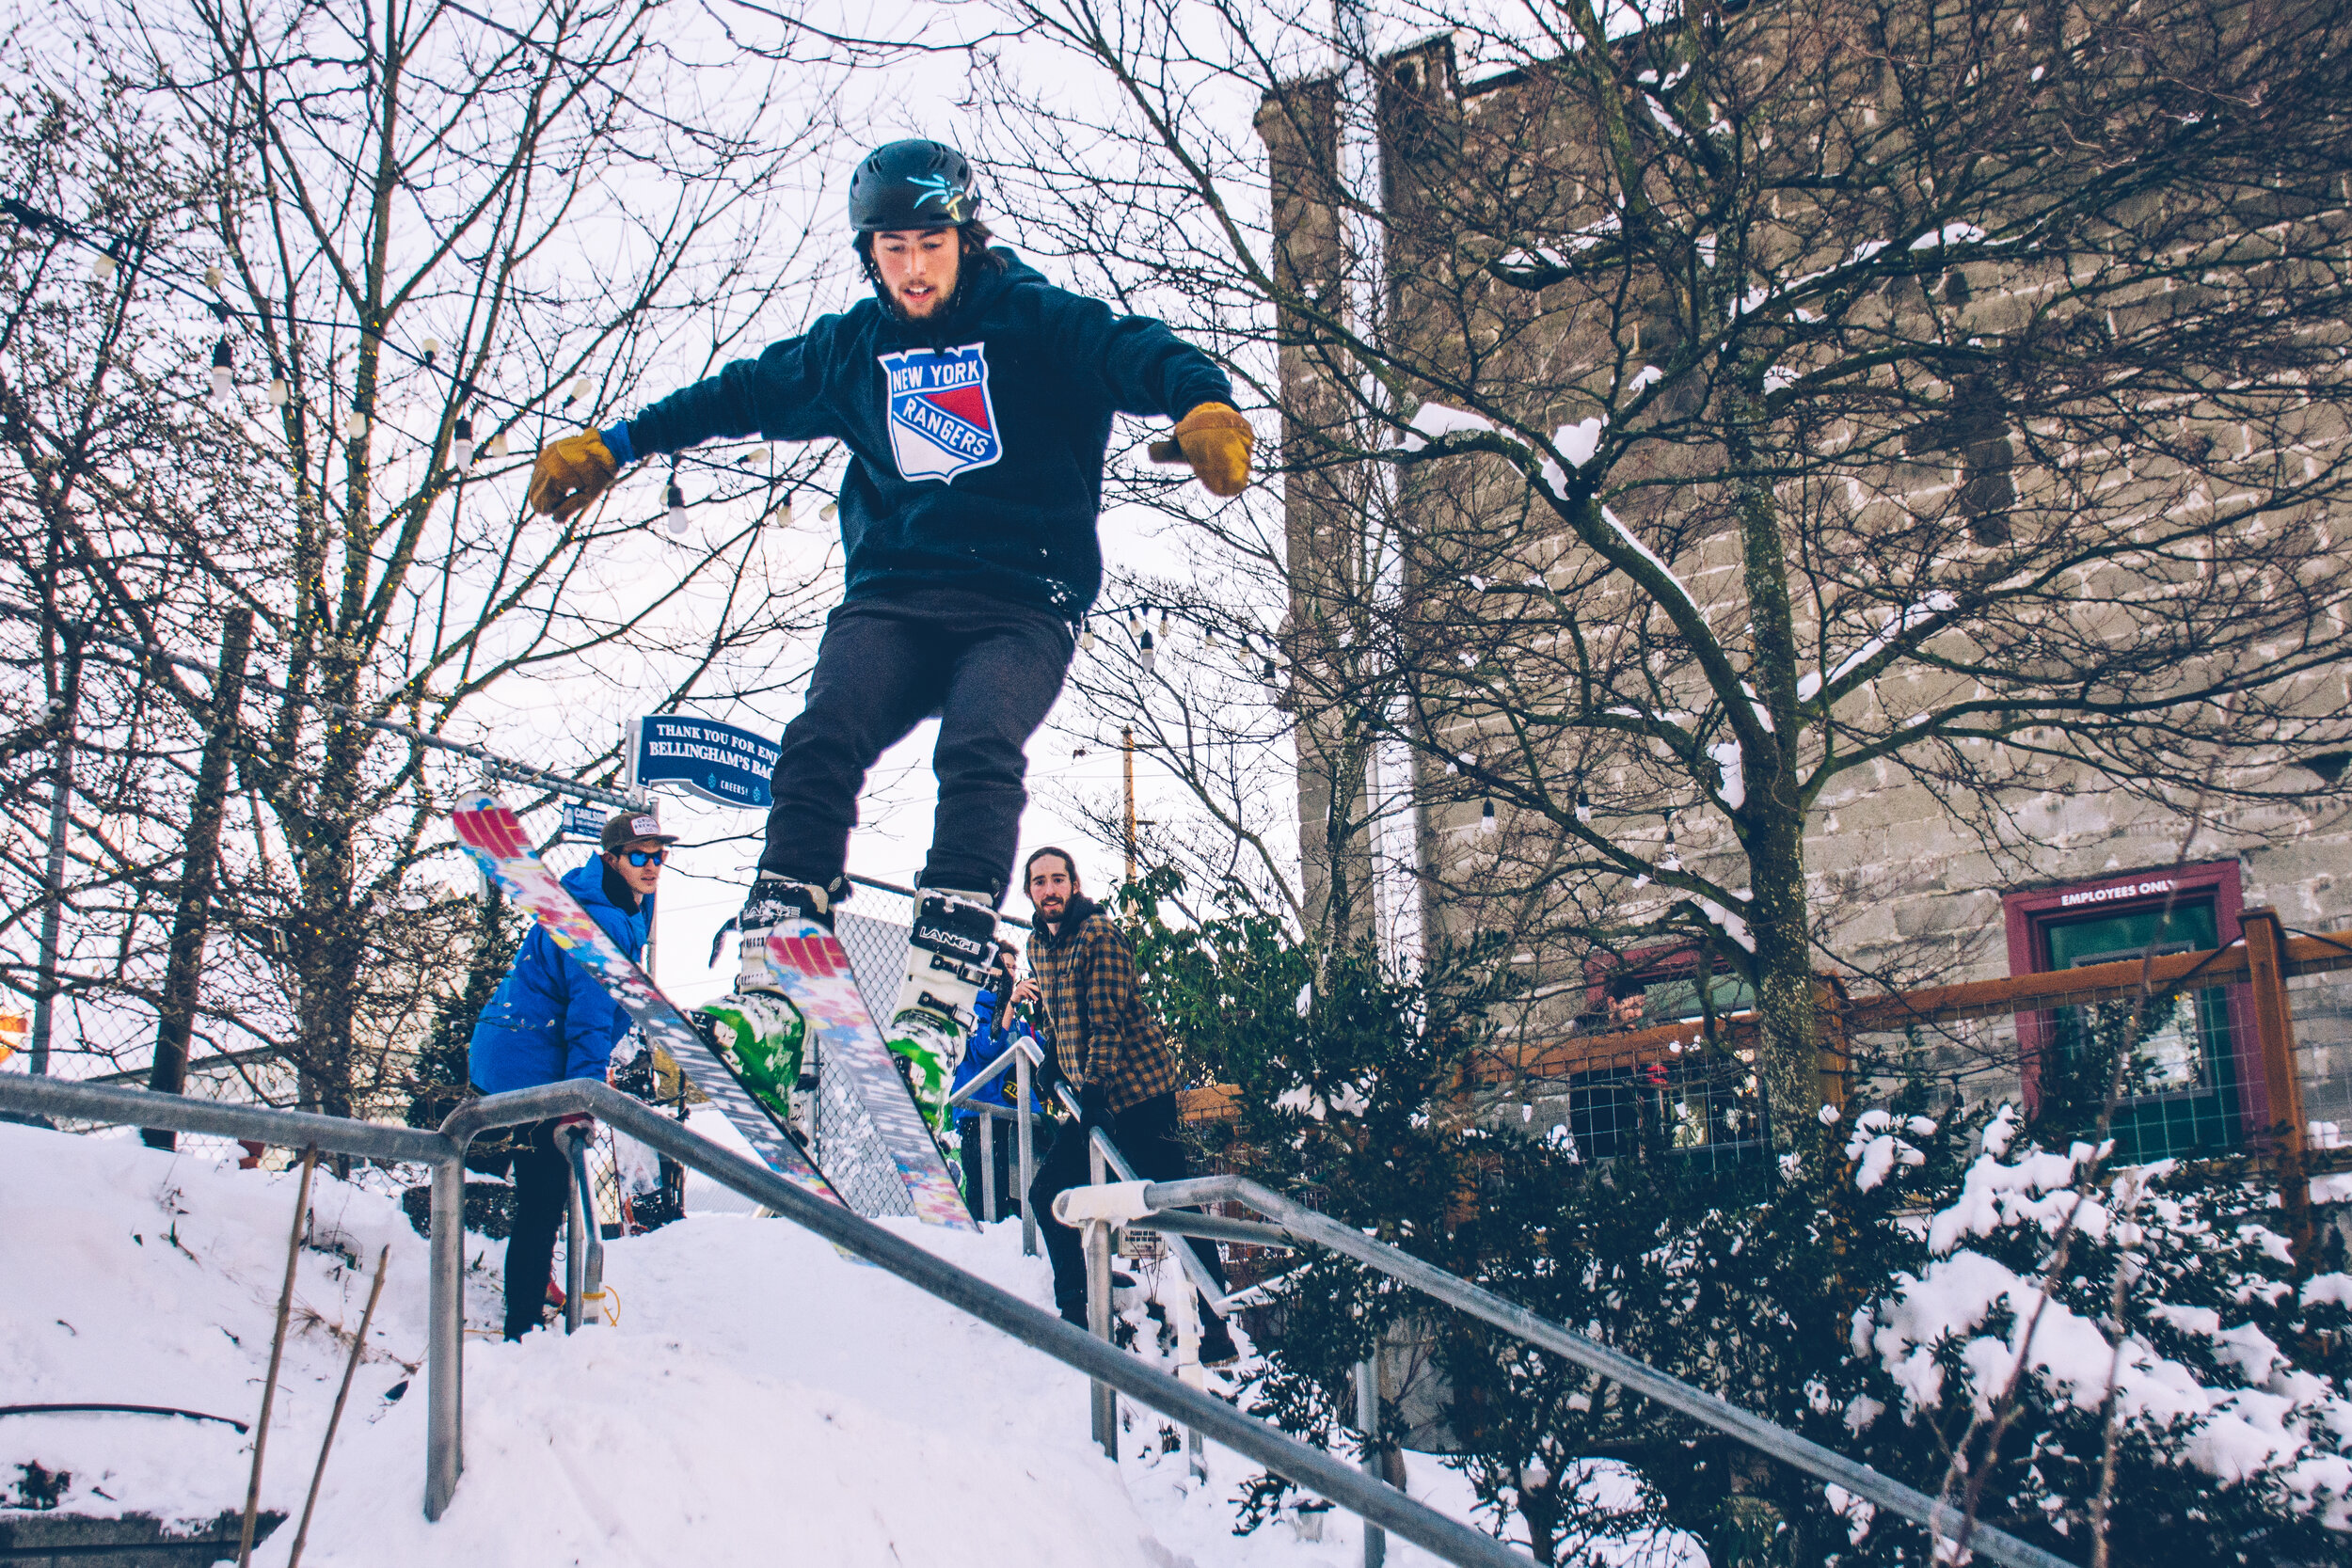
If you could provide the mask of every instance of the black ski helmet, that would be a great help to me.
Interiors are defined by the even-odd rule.
[[[887,144],[870,152],[853,173],[850,193],[850,215],[853,229],[860,233],[958,228],[976,219],[978,205],[971,163],[958,150],[929,139],[907,139]]]

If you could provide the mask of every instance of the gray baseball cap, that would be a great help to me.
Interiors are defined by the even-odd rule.
[[[600,847],[603,852],[616,852],[628,844],[649,840],[667,845],[678,842],[678,837],[662,832],[657,817],[650,810],[632,809],[614,813],[608,816],[601,831]]]

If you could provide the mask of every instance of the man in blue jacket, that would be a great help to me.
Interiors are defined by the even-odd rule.
[[[588,970],[556,944],[544,927],[532,926],[508,973],[480,1015],[469,1046],[469,1073],[479,1093],[493,1094],[573,1079],[605,1082],[612,1049],[628,1029],[628,1016]],[[516,1339],[542,1323],[557,1231],[567,1211],[570,1167],[562,1138],[568,1125],[586,1130],[590,1117],[579,1114],[517,1129],[513,1168],[516,1211],[505,1260],[505,1338]],[[668,846],[675,842],[648,812],[624,811],[607,818],[597,858],[564,876],[563,884],[632,961],[641,958],[650,926],[652,902]]]
[[[1025,803],[1025,742],[1054,703],[1103,573],[1096,529],[1106,449],[1117,412],[1176,419],[1175,446],[1212,492],[1232,497],[1247,486],[1252,436],[1222,372],[1164,325],[1056,288],[1007,248],[990,246],[966,159],[938,143],[913,139],[877,149],[855,171],[849,198],[856,248],[876,295],[615,424],[552,443],[538,455],[530,499],[543,513],[568,519],[605,491],[622,465],[724,436],[843,442],[850,456],[837,508],[847,557],[846,600],[830,617],[803,710],[783,736],[764,853],[741,917],[741,990],[782,990],[767,955],[768,929],[794,917],[832,924],[861,784],[882,752],[936,712],[938,802],[904,985],[883,1028],[935,1113],[972,1025],[971,1002],[984,985]]]

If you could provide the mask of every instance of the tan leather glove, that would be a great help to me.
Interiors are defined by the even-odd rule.
[[[1248,420],[1230,405],[1215,402],[1198,404],[1175,426],[1173,442],[1152,443],[1149,453],[1156,462],[1186,461],[1206,488],[1220,498],[1237,496],[1248,484],[1250,457],[1254,445],[1254,433]]]
[[[610,486],[616,475],[618,464],[596,430],[586,431],[548,444],[537,454],[528,494],[529,504],[537,512],[564,522],[580,514]]]

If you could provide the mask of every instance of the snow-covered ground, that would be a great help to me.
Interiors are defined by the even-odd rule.
[[[1089,1442],[1085,1380],[878,1270],[857,1264],[786,1222],[712,1212],[605,1249],[619,1324],[506,1345],[485,1332],[469,1335],[465,1479],[438,1525],[423,1520],[425,1245],[389,1199],[320,1175],[262,1486],[263,1505],[297,1516],[379,1248],[390,1246],[389,1280],[322,1490],[304,1562],[329,1564],[849,1564],[1313,1568],[1360,1561],[1359,1525],[1334,1510],[1317,1544],[1280,1521],[1236,1539],[1232,1497],[1252,1465],[1212,1445],[1207,1485],[1192,1483],[1181,1453],[1162,1455],[1157,1417],[1136,1409],[1116,1467]],[[0,1403],[109,1402],[175,1406],[250,1422],[259,1406],[295,1189],[294,1177],[219,1168],[210,1159],[0,1124],[0,1253],[10,1286],[0,1293]],[[0,1498],[13,1501],[26,1464],[67,1474],[65,1510],[205,1519],[243,1504],[250,1441],[219,1423],[129,1415],[46,1415],[0,1420]],[[1042,1307],[1051,1300],[1044,1260],[1021,1257],[1017,1222],[968,1236],[901,1224],[944,1257]],[[500,1245],[473,1239],[469,1327],[495,1323]],[[1468,1484],[1431,1458],[1409,1462],[1414,1494],[1467,1517]],[[283,1564],[294,1535],[292,1516],[256,1559]],[[1388,1560],[1405,1566],[1433,1560],[1394,1541]]]

